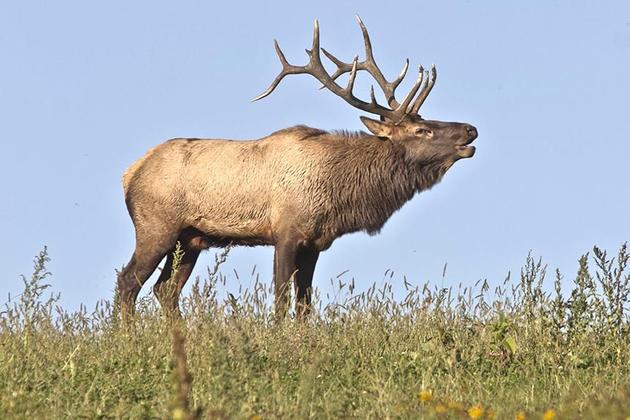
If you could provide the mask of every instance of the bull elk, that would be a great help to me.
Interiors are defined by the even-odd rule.
[[[400,102],[394,94],[408,71],[409,59],[394,81],[388,81],[375,62],[367,29],[357,16],[365,46],[365,59],[343,62],[322,47],[321,51],[337,68],[331,76],[321,62],[318,21],[314,26],[312,47],[306,51],[310,61],[304,66],[289,65],[276,40],[275,48],[283,69],[266,91],[253,100],[258,100],[270,95],[286,75],[309,74],[330,91],[357,109],[379,116],[378,120],[360,116],[369,132],[331,132],[300,125],[278,131],[258,140],[242,141],[215,139],[175,138],[151,149],[124,173],[123,182],[127,208],[135,226],[136,244],[133,256],[117,278],[124,318],[132,315],[139,290],[166,255],[166,263],[154,287],[155,295],[167,313],[178,313],[178,297],[201,251],[210,247],[271,245],[275,247],[274,264],[275,314],[280,317],[286,316],[289,283],[294,282],[298,317],[306,315],[310,308],[312,278],[319,254],[344,234],[359,231],[376,234],[395,211],[416,194],[435,185],[457,160],[474,156],[475,148],[469,145],[477,136],[477,128],[465,123],[425,120],[417,113],[437,81],[435,65],[429,72],[419,67],[417,79]],[[366,102],[354,96],[353,89],[356,76],[361,70],[371,75],[384,94],[387,106],[378,103],[372,86],[370,100]],[[177,271],[172,276],[173,252],[178,241],[184,253]],[[349,80],[344,88],[336,80],[347,72]]]

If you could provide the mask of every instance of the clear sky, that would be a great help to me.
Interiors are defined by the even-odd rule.
[[[577,257],[597,244],[613,251],[630,237],[628,148],[630,144],[630,1],[353,1],[276,2],[144,1],[1,1],[0,6],[0,225],[3,238],[0,242],[0,304],[23,288],[18,274],[30,274],[33,258],[45,244],[49,247],[53,285],[67,306],[89,305],[111,296],[115,280],[114,269],[127,262],[133,250],[133,230],[124,203],[120,175],[149,148],[169,138],[181,136],[255,139],[281,128],[300,123],[325,129],[361,129],[360,112],[324,90],[309,76],[288,77],[270,97],[253,104],[249,100],[265,89],[279,70],[272,39],[277,38],[291,63],[306,63],[303,49],[310,46],[313,20],[320,20],[322,46],[348,60],[364,48],[354,16],[358,12],[370,31],[377,60],[388,78],[397,75],[406,56],[414,66],[437,64],[439,80],[422,109],[424,118],[473,123],[480,132],[475,158],[458,162],[435,189],[418,195],[391,218],[378,237],[356,234],[341,238],[320,257],[314,285],[325,288],[330,278],[347,269],[360,286],[382,281],[386,268],[396,272],[392,280],[400,285],[403,274],[415,285],[430,281],[435,285],[470,284],[483,277],[496,284],[521,266],[529,250],[569,276],[575,274]],[[239,282],[231,272],[236,268],[246,286],[254,264],[266,280],[271,278],[272,248],[234,249],[224,269],[233,287]],[[213,262],[213,250],[199,259],[197,274]],[[368,98],[368,79],[363,75],[356,94]],[[448,261],[448,272],[442,281],[442,267]]]

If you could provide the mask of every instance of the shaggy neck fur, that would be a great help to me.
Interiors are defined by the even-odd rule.
[[[404,148],[400,143],[381,139],[366,133],[331,132],[314,136],[313,140],[320,142],[329,152],[324,162],[325,170],[333,174],[332,183],[326,186],[330,191],[333,219],[337,221],[336,229],[339,234],[363,230],[375,235],[382,227],[391,215],[418,192],[428,189],[437,184],[450,165],[440,161],[416,162],[410,160]]]

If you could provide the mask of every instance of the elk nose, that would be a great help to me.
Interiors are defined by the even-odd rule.
[[[466,131],[471,139],[475,139],[476,138],[478,134],[477,130],[474,126],[467,124],[466,127]]]

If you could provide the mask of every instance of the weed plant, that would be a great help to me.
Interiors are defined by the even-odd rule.
[[[404,280],[405,297],[395,298],[389,283],[358,292],[354,283],[333,279],[338,288],[334,296],[321,297],[315,290],[315,311],[307,322],[273,322],[271,286],[255,280],[253,288],[219,298],[225,278],[219,271],[229,249],[220,253],[205,279],[197,279],[190,294],[182,298],[182,321],[168,322],[151,296],[140,299],[134,325],[121,325],[116,301],[100,301],[92,311],[83,306],[73,313],[60,308],[58,295],[45,296],[51,277],[46,268],[48,257],[46,248],[36,257],[32,276],[24,279],[24,292],[8,301],[0,311],[0,417],[5,418],[381,418],[475,418],[524,419],[627,418],[630,414],[630,324],[629,320],[630,256],[625,243],[613,258],[598,248],[580,258],[574,281],[569,281],[558,272],[547,286],[547,266],[530,255],[516,280],[509,276],[493,288],[484,280],[472,287],[439,289],[426,284],[419,288]]]

